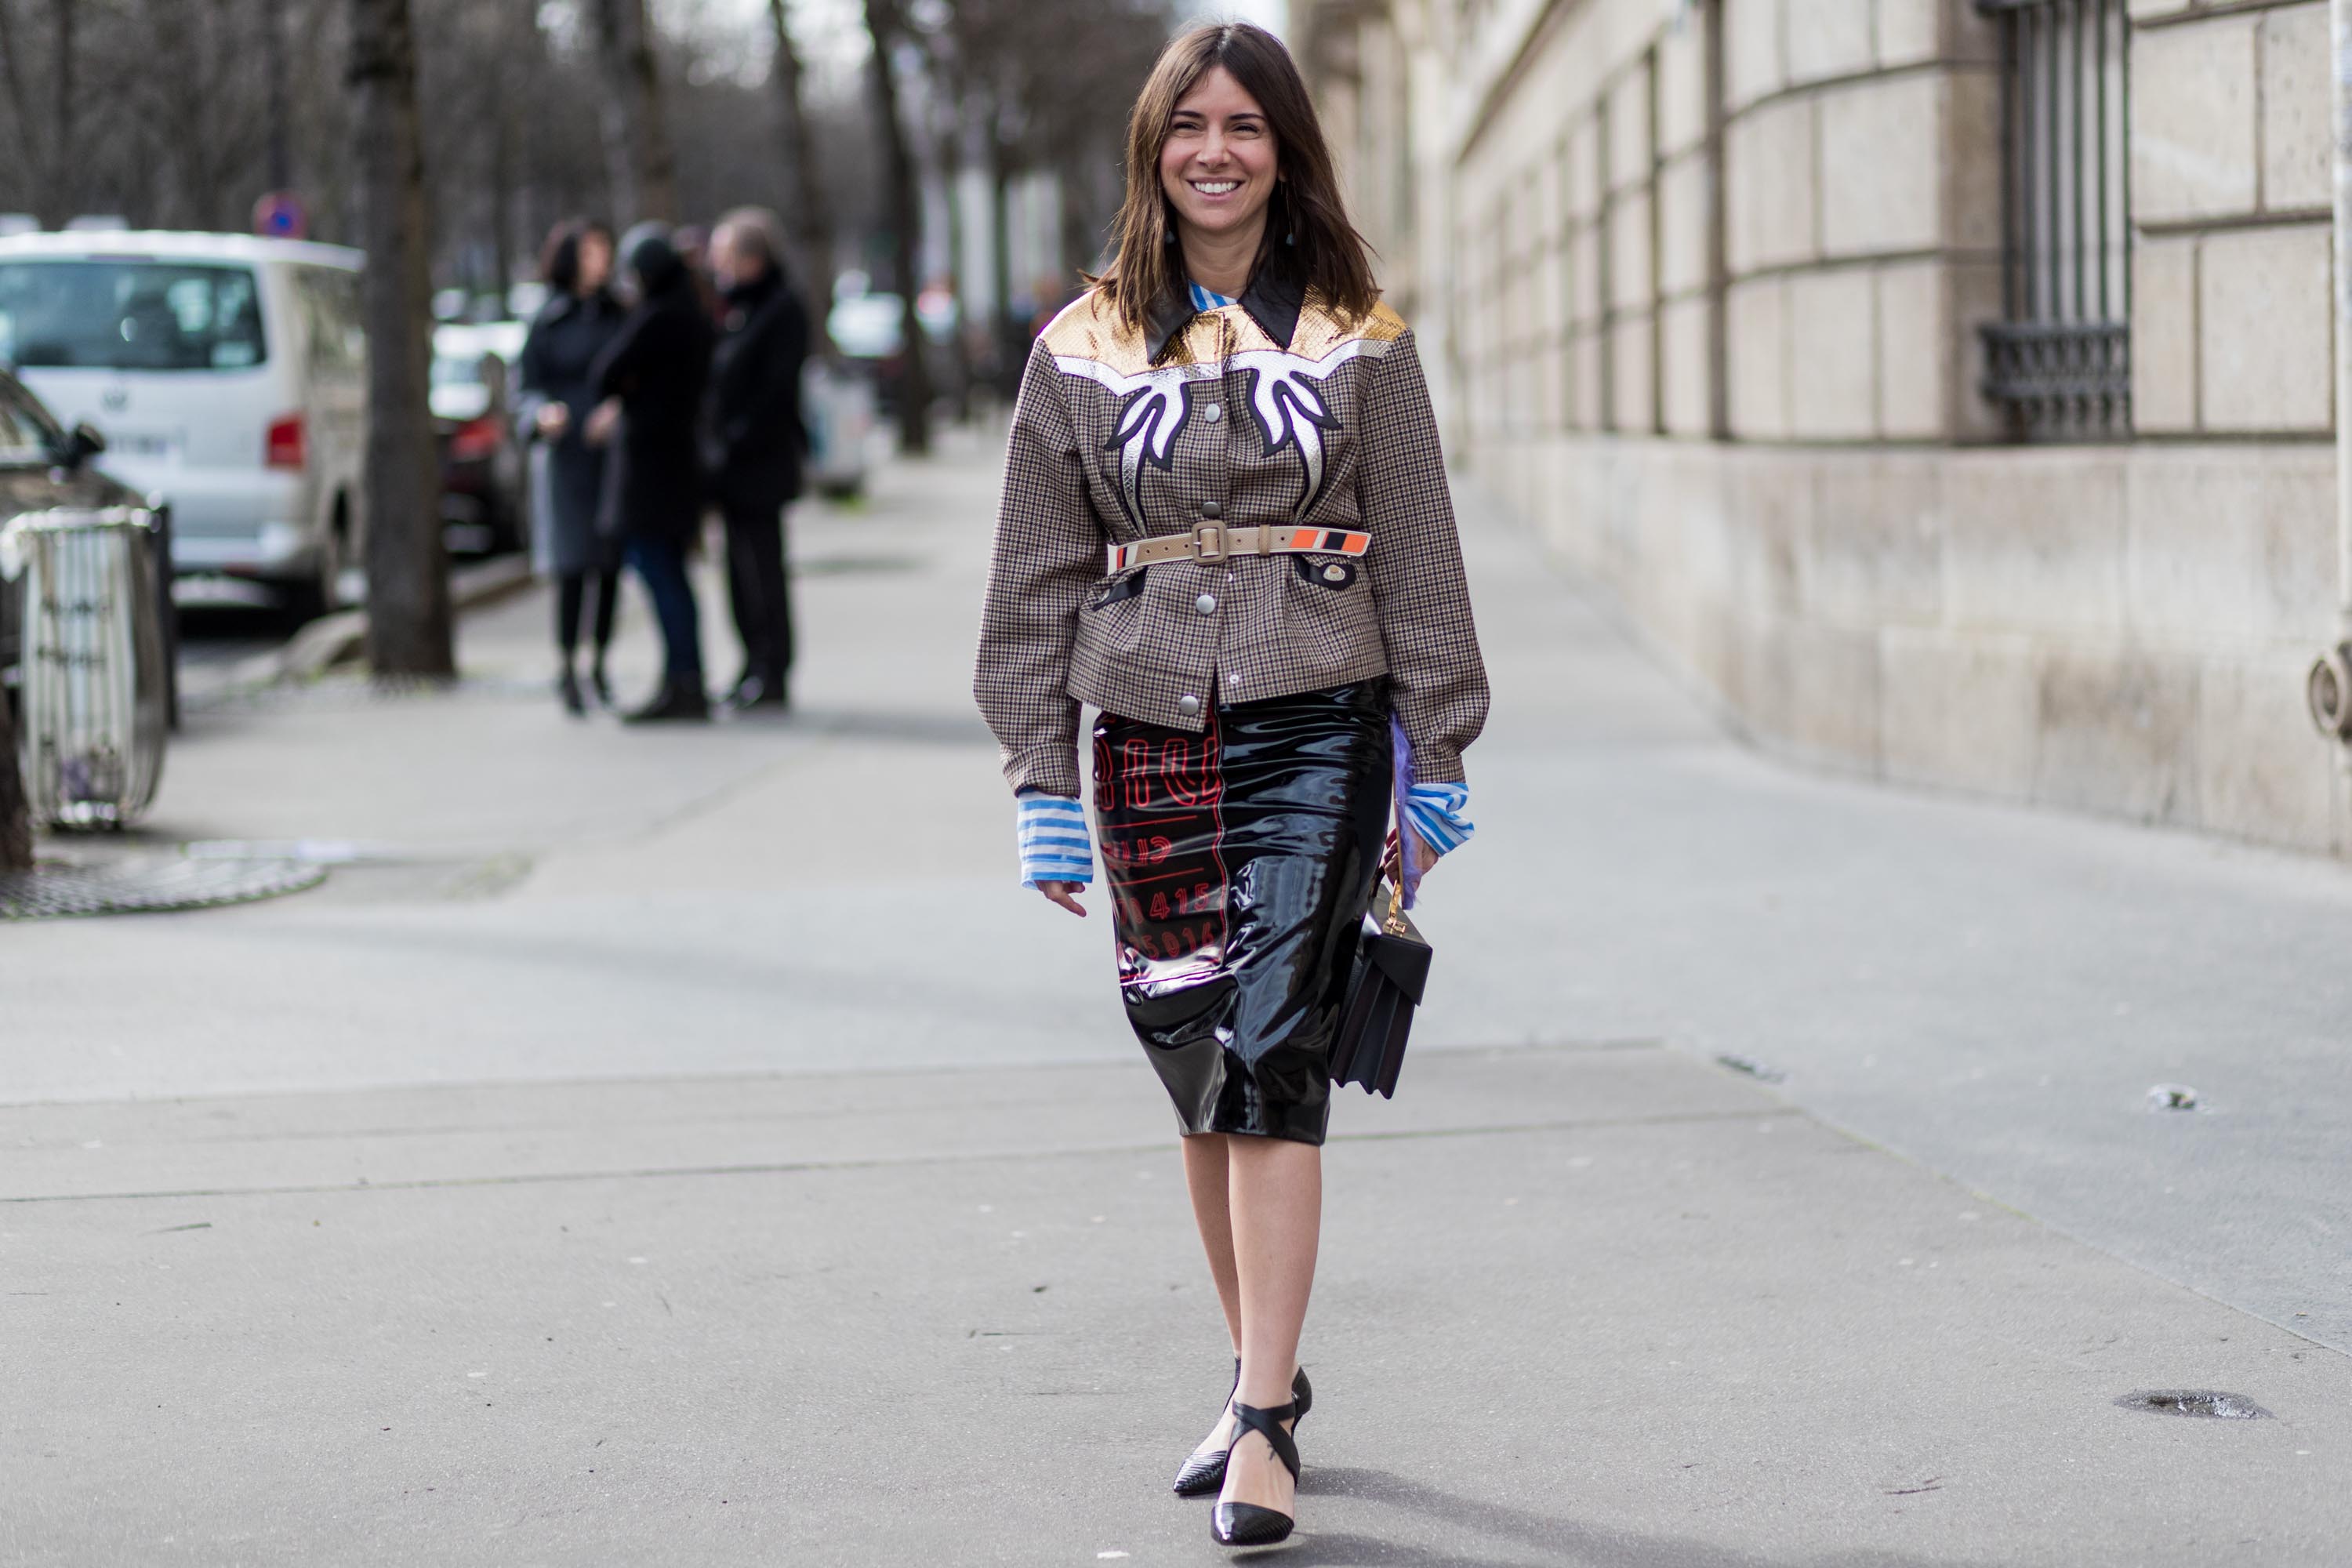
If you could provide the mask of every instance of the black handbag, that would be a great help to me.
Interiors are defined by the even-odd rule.
[[[1402,910],[1402,889],[1393,880],[1388,886],[1389,908],[1377,925],[1367,916],[1330,1058],[1329,1075],[1334,1084],[1359,1083],[1368,1092],[1392,1099],[1415,1008],[1423,1001],[1433,950]]]

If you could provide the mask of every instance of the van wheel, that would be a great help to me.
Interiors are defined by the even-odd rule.
[[[338,605],[345,545],[339,514],[338,522],[322,543],[310,574],[286,584],[281,595],[282,609],[289,632],[331,613]]]

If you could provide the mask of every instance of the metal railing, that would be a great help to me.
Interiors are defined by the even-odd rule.
[[[1976,0],[1999,29],[2002,89],[2003,320],[1981,327],[1987,366],[1981,390],[2006,411],[2015,437],[2030,441],[2091,441],[2126,438],[2130,430],[2127,0]]]

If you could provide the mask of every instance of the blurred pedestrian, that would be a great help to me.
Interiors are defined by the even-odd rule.
[[[682,226],[670,232],[670,241],[694,285],[696,296],[706,315],[715,322],[724,309],[719,289],[714,279],[710,251],[711,231],[703,226]]]
[[[614,242],[610,229],[600,223],[575,217],[556,225],[541,248],[541,273],[550,296],[532,323],[520,353],[517,423],[530,447],[530,489],[535,565],[558,586],[556,636],[562,666],[557,688],[565,708],[576,715],[585,711],[575,664],[588,587],[593,578],[595,602],[589,682],[600,705],[613,705],[605,663],[614,625],[619,572],[618,548],[597,523],[606,468],[606,447],[589,443],[585,430],[597,400],[591,376],[597,359],[621,329],[625,313],[610,289]]]
[[[604,496],[603,526],[620,542],[625,560],[643,578],[659,620],[666,650],[662,688],[649,704],[627,715],[627,721],[698,721],[709,717],[699,647],[699,620],[686,563],[702,518],[702,488],[696,427],[707,384],[714,332],[695,295],[692,281],[659,224],[641,224],[627,231],[621,248],[632,282],[635,306],[591,373],[599,405],[590,418],[589,438],[613,441],[614,448]]]
[[[1169,44],[1133,110],[1115,266],[1047,329],[1031,354],[1011,428],[975,686],[1018,798],[1024,880],[1074,913],[1093,868],[1076,755],[1081,703],[1095,705],[1094,786],[1126,1014],[1178,1111],[1187,1185],[1236,1359],[1234,1397],[1176,1476],[1181,1495],[1223,1490],[1211,1524],[1220,1544],[1255,1546],[1291,1533],[1299,1458],[1292,1434],[1312,1394],[1297,1355],[1318,1254],[1331,1052],[1395,797],[1404,844],[1390,872],[1406,899],[1417,876],[1468,835],[1462,752],[1481,731],[1488,702],[1438,435],[1412,332],[1378,294],[1363,240],[1350,226],[1314,105],[1283,44],[1255,26],[1208,24]]]
[[[706,470],[725,526],[730,608],[744,651],[744,666],[726,701],[734,710],[786,706],[794,645],[786,568],[785,507],[800,494],[805,442],[800,391],[810,333],[808,316],[784,273],[779,224],[771,213],[745,207],[728,214],[714,232],[711,248],[714,277],[724,300],[721,333],[713,359],[704,442]]]

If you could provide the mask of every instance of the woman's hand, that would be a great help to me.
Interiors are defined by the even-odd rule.
[[[598,405],[589,416],[583,429],[584,437],[591,446],[602,447],[609,442],[622,416],[622,402],[616,397],[607,399]]]
[[[1047,880],[1035,883],[1038,891],[1050,901],[1082,918],[1087,912],[1076,896],[1086,884],[1069,881]]]
[[[559,400],[551,400],[539,406],[535,421],[538,436],[549,440],[560,440],[569,427],[570,411],[568,405]]]
[[[1412,869],[1416,878],[1423,876],[1440,860],[1441,853],[1416,833],[1411,838],[1413,864]],[[1383,852],[1381,863],[1383,872],[1394,879],[1400,861],[1399,833],[1392,827],[1388,835]]]
[[[1412,838],[1413,871],[1416,876],[1424,875],[1438,863],[1442,853],[1416,834]]]

